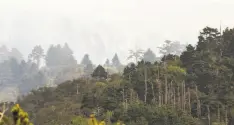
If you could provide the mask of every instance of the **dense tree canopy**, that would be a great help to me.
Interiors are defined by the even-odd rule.
[[[96,67],[92,74],[92,77],[99,78],[105,78],[106,79],[107,77],[107,73],[104,68],[100,65],[98,65],[97,68]]]
[[[221,33],[217,28],[206,27],[199,33],[197,46],[187,45],[183,51],[184,46],[178,42],[166,41],[164,45],[160,47],[161,54],[163,54],[161,61],[154,61],[155,54],[149,49],[144,53],[141,51],[130,51],[130,58],[134,58],[135,62],[125,66],[122,74],[113,74],[107,77],[107,73],[103,67],[99,64],[95,69],[87,54],[81,64],[85,65],[84,72],[95,77],[83,77],[79,78],[59,84],[56,88],[42,87],[36,90],[32,90],[30,94],[19,99],[18,102],[28,113],[33,123],[46,125],[67,124],[85,124],[89,125],[89,122],[93,120],[97,123],[110,125],[115,124],[138,125],[230,125],[234,124],[234,76],[234,29],[227,28]],[[32,62],[23,62],[19,63],[14,59],[3,62],[0,67],[1,73],[4,72],[1,76],[9,76],[4,79],[24,76],[29,79],[30,83],[35,83],[35,80],[44,83],[39,80],[45,76]],[[65,53],[71,56],[72,52],[65,43],[64,47],[59,46],[53,46],[48,50],[46,58],[47,66],[54,66],[63,65],[67,60],[71,59],[61,53]],[[112,61],[114,67],[121,65],[116,53]],[[140,60],[143,54],[143,60]],[[102,77],[106,79],[98,79]],[[60,59],[62,56],[64,60]],[[106,65],[109,64],[107,60]]]
[[[72,67],[76,65],[77,63],[74,57],[73,58],[73,53],[71,49],[69,48],[68,44],[65,44],[62,48],[61,45],[51,46],[50,47],[47,52],[46,56],[45,60],[46,58],[46,65],[49,67],[57,67],[66,66],[70,66]]]

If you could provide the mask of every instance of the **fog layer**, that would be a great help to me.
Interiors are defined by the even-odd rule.
[[[222,27],[233,26],[234,24],[234,16],[231,16],[228,12],[234,12],[233,3],[231,0],[195,0],[175,0],[171,1],[167,0],[42,0],[38,1],[26,0],[0,0],[0,44],[5,44],[10,47],[16,47],[23,53],[26,58],[34,46],[40,44],[46,49],[51,44],[60,44],[67,42],[71,47],[77,60],[80,61],[85,53],[89,53],[94,63],[104,63],[105,58],[111,58],[117,51],[123,63],[126,62],[126,58],[128,55],[128,50],[137,48],[146,49],[150,47],[152,50],[157,51],[157,46],[163,43],[166,39],[179,41],[183,43],[196,43],[199,30],[206,26],[219,27],[221,21]]]

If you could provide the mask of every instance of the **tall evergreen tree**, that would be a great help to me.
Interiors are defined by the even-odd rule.
[[[144,54],[143,57],[144,61],[154,63],[156,60],[156,56],[153,51],[149,48]]]
[[[84,69],[85,74],[89,76],[91,75],[94,69],[94,68],[93,64],[89,63],[91,64],[87,64]]]
[[[110,62],[109,59],[107,59],[104,65],[105,66],[110,66]]]
[[[51,45],[47,52],[46,57],[45,58],[47,67],[50,67],[55,65],[56,64],[55,55],[56,57],[55,52],[55,48],[56,50],[55,46]]]
[[[105,78],[106,80],[107,76],[107,73],[104,68],[100,65],[99,64],[92,74],[92,77],[99,78]]]
[[[92,64],[92,61],[90,59],[88,54],[85,54],[81,62],[82,65],[88,65]]]
[[[62,49],[62,53],[61,51],[63,61],[63,65],[68,65],[73,66],[71,65],[76,65],[77,62],[76,61],[73,56],[73,52],[70,48],[67,43],[65,43]]]
[[[122,66],[121,65],[121,64],[117,54],[115,54],[112,60],[112,65],[116,67]]]

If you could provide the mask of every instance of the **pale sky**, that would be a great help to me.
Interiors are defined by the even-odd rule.
[[[73,51],[78,62],[80,62],[84,54],[88,53],[93,62],[97,64],[99,63],[103,64],[106,58],[112,58],[116,51],[122,62],[126,64],[126,59],[128,55],[128,50],[138,48],[145,49],[150,48],[156,52],[157,50],[157,46],[161,45],[165,40],[179,41],[182,43],[188,43],[195,44],[200,30],[206,26],[218,28],[221,20],[222,27],[234,28],[234,1],[232,0],[0,0],[0,44],[6,44],[9,48],[16,47],[23,53],[25,57],[30,53],[33,46],[41,44],[46,51],[50,44],[62,44],[67,42]]]

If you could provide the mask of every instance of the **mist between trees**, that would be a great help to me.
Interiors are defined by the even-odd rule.
[[[29,115],[32,122],[39,125],[69,124],[78,125],[104,124],[149,125],[230,125],[234,124],[233,112],[234,106],[233,98],[234,46],[234,29],[227,28],[223,31],[209,27],[205,27],[200,33],[198,37],[198,42],[196,46],[188,45],[184,45],[177,42],[166,40],[163,46],[159,47],[160,52],[163,56],[156,56],[151,49],[145,50],[129,50],[129,59],[135,60],[127,65],[122,65],[116,53],[111,60],[107,59],[105,63],[95,66],[92,62],[89,55],[85,54],[81,62],[79,64],[74,57],[72,51],[67,44],[61,45],[53,45],[45,52],[40,45],[34,47],[27,61],[22,60],[20,52],[15,50],[17,56],[9,55],[13,50],[9,52],[4,45],[0,50],[4,58],[1,58],[1,86],[15,86],[20,94],[28,94],[20,97],[17,101]],[[46,63],[45,67],[40,67],[42,58]],[[89,119],[95,119],[96,123],[89,123]]]

